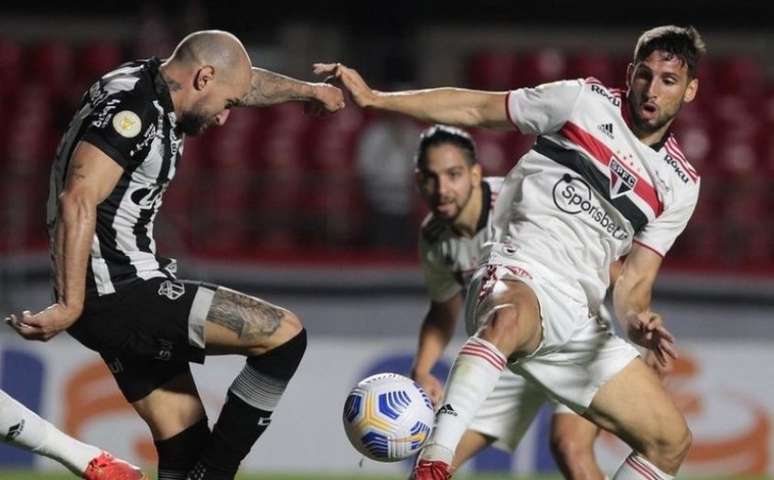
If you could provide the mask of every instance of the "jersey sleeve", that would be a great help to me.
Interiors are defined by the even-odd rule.
[[[445,302],[461,291],[461,286],[457,281],[453,273],[449,268],[445,266],[440,256],[425,239],[420,238],[419,249],[422,270],[430,299],[435,302]]]
[[[506,101],[507,112],[509,119],[522,134],[537,135],[558,132],[568,120],[573,109],[583,90],[583,80],[567,80],[544,84],[533,88],[522,88],[509,92]]]
[[[657,218],[653,221],[648,223],[634,238],[634,242],[652,250],[661,256],[665,256],[677,238],[686,227],[698,201],[699,187],[698,182],[695,187],[683,192],[682,196],[675,204],[673,208],[668,208]]]
[[[109,98],[97,105],[93,111],[86,120],[86,128],[81,139],[93,144],[124,168],[129,168],[141,162],[150,147],[151,139],[155,134],[155,126],[158,116],[158,112],[149,99],[145,99],[135,92],[123,92]]]

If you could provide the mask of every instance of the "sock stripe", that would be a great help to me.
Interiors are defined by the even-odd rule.
[[[288,382],[268,376],[257,370],[247,363],[242,371],[235,379],[230,388],[231,392],[252,407],[267,411],[273,411],[276,407],[286,387]]]
[[[505,367],[505,360],[497,355],[489,349],[481,345],[477,345],[469,343],[461,349],[460,355],[470,355],[479,357],[484,359],[494,367],[499,370],[503,370]]]
[[[626,464],[627,463],[644,477],[649,480],[660,480],[660,476],[656,474],[647,466],[634,456],[630,455],[626,460]]]
[[[504,367],[507,362],[506,357],[492,344],[484,340],[475,337],[471,337],[467,343],[469,345],[479,347],[484,349],[492,355],[497,359],[498,359],[498,363],[502,363]]]

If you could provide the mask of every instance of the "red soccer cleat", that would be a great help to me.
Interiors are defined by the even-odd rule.
[[[451,474],[449,471],[449,465],[441,461],[420,460],[415,467],[413,479],[418,480],[447,480],[451,478]]]
[[[149,477],[143,473],[140,469],[122,460],[117,459],[107,452],[102,452],[99,456],[93,459],[89,464],[84,474],[85,480],[149,480]]]

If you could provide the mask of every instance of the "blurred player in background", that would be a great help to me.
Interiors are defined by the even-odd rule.
[[[465,305],[468,329],[476,332],[463,346],[448,379],[442,408],[438,413],[433,433],[414,470],[418,480],[449,478],[455,448],[485,399],[491,394],[505,366],[522,375],[577,412],[623,439],[633,450],[614,475],[614,480],[673,479],[691,447],[691,434],[684,417],[660,383],[656,374],[641,361],[635,348],[599,325],[594,316],[610,283],[609,268],[616,259],[626,255],[613,295],[615,311],[631,341],[654,351],[660,364],[675,356],[672,334],[665,328],[661,316],[651,310],[652,289],[663,258],[687,223],[698,201],[699,177],[686,160],[669,129],[683,104],[694,100],[698,90],[697,66],[706,46],[696,29],[665,25],[646,31],[639,37],[627,75],[627,91],[609,89],[592,78],[559,82],[507,92],[487,92],[448,88],[392,93],[372,91],[356,71],[338,64],[316,65],[318,74],[336,74],[360,106],[408,114],[422,121],[474,127],[509,128],[540,136],[533,149],[523,156],[506,178],[494,208],[494,239],[472,281]]]
[[[67,435],[11,397],[0,389],[0,439],[6,443],[55,460],[63,465],[76,475],[87,480],[147,480],[148,477],[143,474],[140,469],[114,457],[97,447],[79,441]]]
[[[502,177],[482,177],[482,169],[477,159],[475,143],[470,135],[458,128],[436,125],[421,133],[416,159],[416,181],[423,199],[431,211],[422,225],[419,237],[419,252],[422,269],[430,298],[430,306],[421,327],[418,348],[411,375],[425,390],[437,407],[443,395],[443,384],[431,372],[454,334],[455,327],[464,302],[464,292],[480,262],[485,243],[491,240],[493,233],[492,208],[503,181]],[[457,447],[452,465],[454,471],[489,444],[509,452],[514,450],[542,406],[549,400],[544,391],[509,370],[504,370],[493,392],[484,402]],[[564,475],[570,479],[603,479],[604,475],[594,459],[593,444],[598,434],[598,427],[559,403],[552,418],[551,445],[553,454]]]
[[[271,421],[271,416],[306,349],[306,331],[295,314],[255,297],[214,285],[177,280],[175,261],[157,255],[152,229],[163,195],[180,165],[184,135],[197,135],[212,126],[224,126],[233,106],[257,107],[290,101],[305,101],[331,112],[344,107],[340,89],[324,84],[301,82],[253,66],[241,42],[227,31],[200,31],[185,37],[165,61],[155,58],[127,63],[104,76],[89,89],[60,144],[51,175],[48,219],[56,303],[37,314],[10,315],[9,324],[24,338],[45,341],[65,329],[80,342],[100,354],[112,372],[122,393],[151,429],[159,459],[159,479],[233,480],[242,460]],[[203,363],[207,354],[238,354],[247,357],[244,368],[229,388],[226,402],[211,432],[188,362]]]

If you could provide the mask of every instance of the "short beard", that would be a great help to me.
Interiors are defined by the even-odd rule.
[[[644,133],[651,134],[661,129],[675,117],[682,107],[682,103],[678,108],[677,112],[673,115],[666,117],[659,117],[655,125],[651,125],[644,121],[637,115],[634,101],[631,97],[628,97],[629,110],[631,114],[631,118],[637,129]]]
[[[210,119],[198,112],[192,112],[183,113],[177,123],[177,127],[183,134],[194,136],[201,134],[208,126]]]

